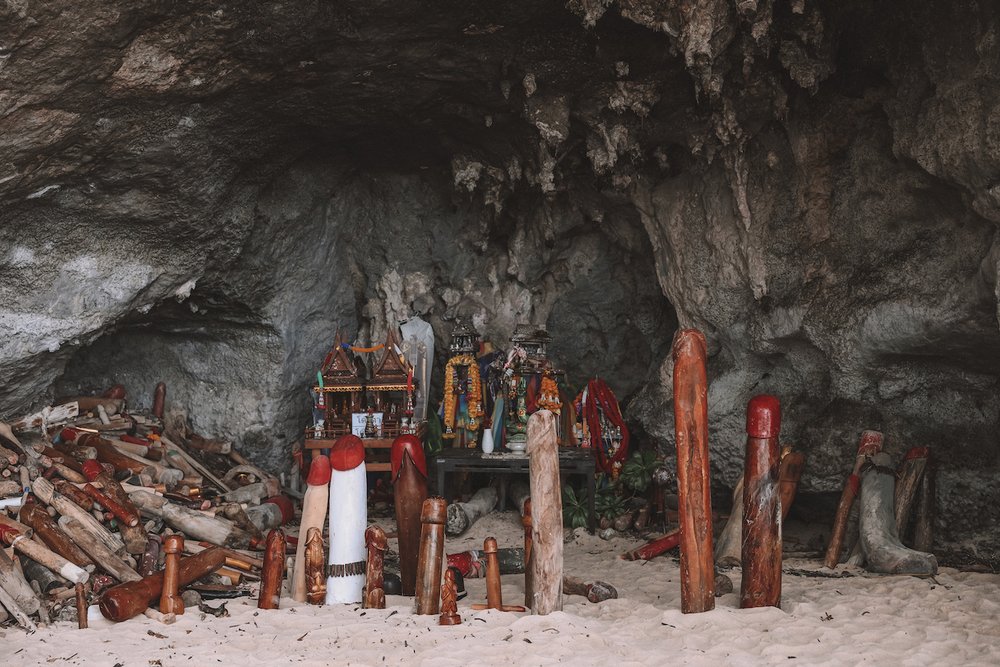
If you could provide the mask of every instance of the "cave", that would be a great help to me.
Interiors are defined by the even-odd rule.
[[[224,438],[266,471],[284,471],[311,417],[310,386],[337,330],[362,343],[379,343],[390,328],[417,315],[433,325],[438,390],[451,327],[466,317],[484,338],[505,346],[519,322],[548,327],[552,352],[576,387],[599,376],[616,391],[636,449],[649,449],[676,466],[671,342],[678,329],[697,328],[707,337],[712,500],[724,508],[744,469],[746,402],[759,393],[781,398],[781,438],[807,457],[793,520],[828,526],[864,429],[881,430],[894,461],[914,446],[931,447],[938,475],[934,550],[943,563],[1000,565],[1000,280],[1000,11],[988,0],[919,3],[821,0],[484,2],[387,3],[279,1],[260,4],[179,2],[4,4],[0,15],[0,419],[11,420],[67,397],[124,385],[131,409],[148,409],[159,381],[198,432]]]

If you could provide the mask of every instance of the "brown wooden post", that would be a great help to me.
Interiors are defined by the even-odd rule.
[[[936,501],[936,472],[934,461],[929,454],[928,462],[921,480],[920,491],[917,503],[914,536],[914,548],[919,551],[930,552],[933,545],[933,526],[935,517]]]
[[[926,447],[914,447],[909,449],[900,465],[894,491],[894,511],[898,537],[903,541],[908,527],[913,505],[923,477],[930,450]]]
[[[498,548],[496,539],[493,537],[487,537],[484,541],[484,546],[483,550],[486,557],[487,608],[499,610],[503,608],[501,578],[497,553]]]
[[[179,593],[179,566],[180,556],[183,551],[184,537],[177,535],[170,535],[163,541],[163,549],[165,556],[165,566],[163,576],[162,590],[159,607],[161,613],[167,614],[172,613],[179,615],[184,614],[184,604]]]
[[[88,608],[85,583],[75,583],[75,599],[78,618],[78,629],[88,629]]]
[[[422,525],[421,529],[418,562],[415,585],[415,614],[438,614],[440,610],[440,596],[443,558],[444,554],[444,526],[447,514],[447,504],[444,498],[434,496],[426,499],[423,503],[420,517]]]
[[[280,529],[272,529],[268,534],[265,545],[264,562],[262,570],[258,604],[258,609],[278,609],[283,578],[285,562],[286,540],[284,532]]]
[[[166,386],[164,382],[160,382],[155,386],[151,412],[153,416],[160,420],[163,420],[166,395]]]
[[[426,462],[422,444],[416,436],[407,434],[399,437],[393,442],[390,455],[391,461],[391,476],[393,485],[400,565],[401,593],[405,596],[414,596],[417,574],[417,564],[420,545],[421,525],[420,516],[424,502],[428,496]]]
[[[387,538],[383,529],[377,525],[367,527],[365,534],[367,553],[366,578],[363,599],[363,608],[384,609],[386,604],[384,586],[384,555],[387,548]]]
[[[126,620],[142,613],[148,607],[149,603],[161,597],[164,586],[164,572],[160,572],[140,580],[121,584],[106,590],[100,598],[99,605],[102,614],[109,620],[118,622]],[[225,561],[225,552],[217,548],[209,548],[196,555],[180,560],[177,575],[177,588],[189,584],[219,569]]]
[[[867,458],[881,451],[884,437],[880,431],[867,430],[861,434],[854,467],[846,482],[839,501],[830,538],[824,560],[824,566],[833,569],[839,563],[847,528],[847,524],[851,509],[860,489],[860,482],[859,471]]]
[[[531,561],[533,598],[530,605],[533,614],[543,615],[562,610],[563,556],[563,536],[562,493],[559,472],[558,442],[555,415],[547,410],[539,410],[528,418],[526,451],[529,457],[529,471],[532,505],[532,554]]]
[[[675,335],[672,348],[674,367],[674,403],[677,456],[678,502],[680,530],[681,609],[683,613],[694,613],[712,610],[715,605],[715,577],[712,542],[712,519],[710,489],[710,470],[708,454],[707,347],[704,335],[696,329],[681,329]]]
[[[740,608],[769,606],[780,607],[781,588],[782,542],[780,497],[778,489],[780,404],[776,396],[760,395],[751,399],[747,409],[747,439],[745,460],[742,538],[742,579]]]
[[[779,491],[782,521],[786,519],[793,503],[805,464],[805,456],[800,452],[792,451],[790,447],[786,447],[782,452],[779,470]]]

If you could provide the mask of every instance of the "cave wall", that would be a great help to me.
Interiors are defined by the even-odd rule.
[[[6,4],[0,11],[0,280],[0,416],[14,416],[60,392],[124,381],[140,405],[156,380],[165,379],[201,429],[236,438],[252,456],[273,465],[305,421],[307,383],[338,324],[363,339],[379,338],[389,322],[416,312],[428,317],[442,343],[455,315],[470,315],[485,335],[503,341],[517,321],[547,322],[556,336],[554,354],[580,379],[598,372],[617,387],[636,431],[669,456],[673,447],[669,339],[677,324],[705,330],[710,350],[713,474],[716,485],[732,485],[741,466],[743,408],[752,394],[770,390],[784,401],[784,436],[808,454],[805,492],[836,493],[863,428],[882,428],[893,455],[919,444],[941,451],[941,539],[997,552],[997,460],[1000,293],[1000,19],[994,2],[702,1],[441,2],[429,7],[360,1],[349,6],[288,0],[254,7],[223,3]]]

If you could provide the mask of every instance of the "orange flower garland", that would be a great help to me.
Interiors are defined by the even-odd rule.
[[[451,358],[446,365],[445,374],[444,417],[445,430],[449,433],[453,431],[455,423],[457,402],[456,371],[456,366],[466,366],[468,370],[469,390],[467,400],[468,404],[469,418],[467,429],[473,431],[478,430],[479,420],[484,414],[482,403],[482,386],[478,364],[472,354],[463,354]]]
[[[561,403],[559,391],[557,384],[551,375],[547,374],[542,377],[539,397],[536,403],[540,409],[545,409],[550,411],[557,415],[561,414]]]

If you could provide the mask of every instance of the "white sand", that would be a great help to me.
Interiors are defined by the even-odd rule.
[[[739,610],[736,592],[719,597],[712,613],[684,615],[679,612],[679,569],[669,554],[648,562],[622,562],[617,554],[638,545],[633,539],[607,541],[579,532],[566,548],[566,573],[590,580],[600,579],[616,585],[621,598],[594,605],[581,597],[565,597],[565,611],[544,617],[488,611],[472,612],[468,605],[485,600],[484,580],[466,580],[469,596],[458,604],[464,623],[451,627],[437,626],[437,617],[412,615],[410,599],[390,595],[386,610],[361,610],[358,605],[313,607],[282,598],[280,610],[256,610],[256,599],[229,600],[230,618],[213,618],[193,609],[168,626],[142,617],[119,624],[78,630],[70,624],[47,628],[29,636],[16,628],[0,632],[0,667],[19,665],[195,665],[412,665],[443,667],[473,665],[671,665],[767,664],[854,665],[1000,665],[1000,576],[943,569],[935,579],[865,575],[835,580],[784,575],[782,609]],[[448,541],[448,553],[479,546],[486,535],[495,535],[502,546],[520,546],[522,531],[514,513],[496,513],[484,519],[464,538]],[[523,576],[503,576],[504,602],[517,605],[523,601]],[[819,569],[818,561],[787,560],[785,568]],[[739,592],[738,570],[730,573]]]

